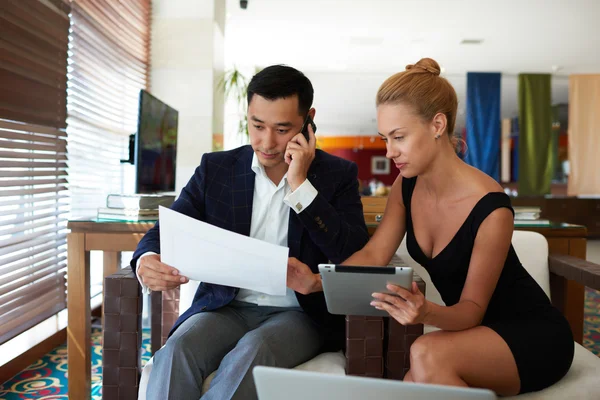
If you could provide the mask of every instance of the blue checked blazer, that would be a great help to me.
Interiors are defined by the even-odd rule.
[[[308,179],[319,193],[312,203],[299,214],[290,209],[288,235],[289,256],[297,258],[309,266],[313,272],[318,273],[318,263],[340,263],[364,246],[369,240],[358,189],[357,166],[353,163],[317,149],[315,158],[308,172]],[[249,145],[229,151],[208,153],[203,155],[200,165],[171,208],[176,211],[224,229],[248,236],[250,232],[255,175],[251,168],[253,150]],[[296,293],[299,304],[322,330],[329,348],[335,348],[342,344],[344,336],[344,317],[328,314],[322,292],[305,295]],[[200,283],[191,306],[176,322],[171,333],[190,316],[201,312],[215,310],[228,304],[236,297],[239,289],[215,284]],[[159,227],[158,222],[141,240],[133,256],[131,266],[134,270],[139,257],[149,250],[160,254]]]

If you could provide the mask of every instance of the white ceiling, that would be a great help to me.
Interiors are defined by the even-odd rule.
[[[503,72],[502,117],[514,117],[516,110],[517,74],[524,72],[554,73],[553,86],[553,102],[566,102],[568,98],[568,75],[575,73],[600,73],[600,0],[315,0],[249,0],[247,10],[240,9],[238,0],[227,0],[225,39],[226,64],[250,69],[259,66],[284,63],[302,70],[313,80],[325,81],[318,86],[314,81],[317,104],[321,92],[328,92],[326,76],[337,76],[349,85],[359,77],[365,77],[374,88],[356,94],[372,102],[378,86],[386,77],[423,57],[435,58],[445,70],[444,75],[455,85],[464,110],[465,74],[469,71]],[[364,115],[356,110],[345,117],[349,126],[361,125],[363,130],[371,130],[374,111],[372,107]],[[480,45],[460,45],[462,39],[483,39]],[[360,117],[365,124],[353,120]]]

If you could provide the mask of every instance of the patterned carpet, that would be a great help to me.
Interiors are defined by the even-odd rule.
[[[47,400],[68,399],[67,392],[67,353],[66,344],[57,348],[16,376],[9,381],[0,386],[0,400],[15,400],[30,399]],[[600,357],[600,293],[587,288],[585,306],[584,339],[584,346]],[[92,352],[92,400],[102,399],[101,389],[102,361],[101,334],[100,330],[93,330],[92,335],[93,347]],[[144,363],[150,358],[150,338],[149,331],[144,331],[143,339],[142,359]]]
[[[26,399],[49,400],[68,399],[67,388],[67,349],[65,344],[55,349],[9,381],[0,386],[0,400],[21,400]],[[102,360],[101,331],[93,328],[92,335],[92,391],[91,396],[92,400],[102,400]],[[148,362],[150,356],[150,330],[143,332],[142,357],[142,363]]]
[[[586,293],[585,307],[584,332],[583,345],[595,354],[600,357],[600,292],[587,288]]]

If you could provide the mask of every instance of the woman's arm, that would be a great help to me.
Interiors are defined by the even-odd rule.
[[[379,293],[374,294],[374,300],[371,304],[377,308],[387,311],[390,315],[403,325],[422,323],[435,326],[443,330],[456,331],[468,329],[480,325],[503,268],[510,246],[514,224],[513,215],[509,209],[504,208],[496,210],[489,215],[480,226],[476,237],[466,280],[459,302],[452,306],[441,306],[426,300],[414,282],[410,291],[394,285],[388,285],[388,289],[400,297]]]
[[[369,241],[362,249],[356,252],[342,263],[344,265],[385,266],[389,263],[399,246],[405,233],[405,224],[406,212],[402,196],[402,177],[398,176],[393,185],[388,198],[382,221]]]

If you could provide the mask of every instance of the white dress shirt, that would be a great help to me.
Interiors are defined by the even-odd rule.
[[[251,223],[250,236],[270,243],[287,247],[289,218],[289,208],[291,208],[298,214],[311,204],[318,193],[307,178],[293,193],[287,181],[287,173],[277,186],[269,179],[262,165],[254,153],[252,161],[252,169],[256,175],[254,188]],[[257,304],[261,306],[290,307],[300,307],[293,290],[287,288],[286,296],[276,296],[241,288],[235,300]],[[138,259],[136,273],[139,268],[141,258],[147,255],[156,253],[146,252]],[[149,291],[137,275],[144,292]]]

